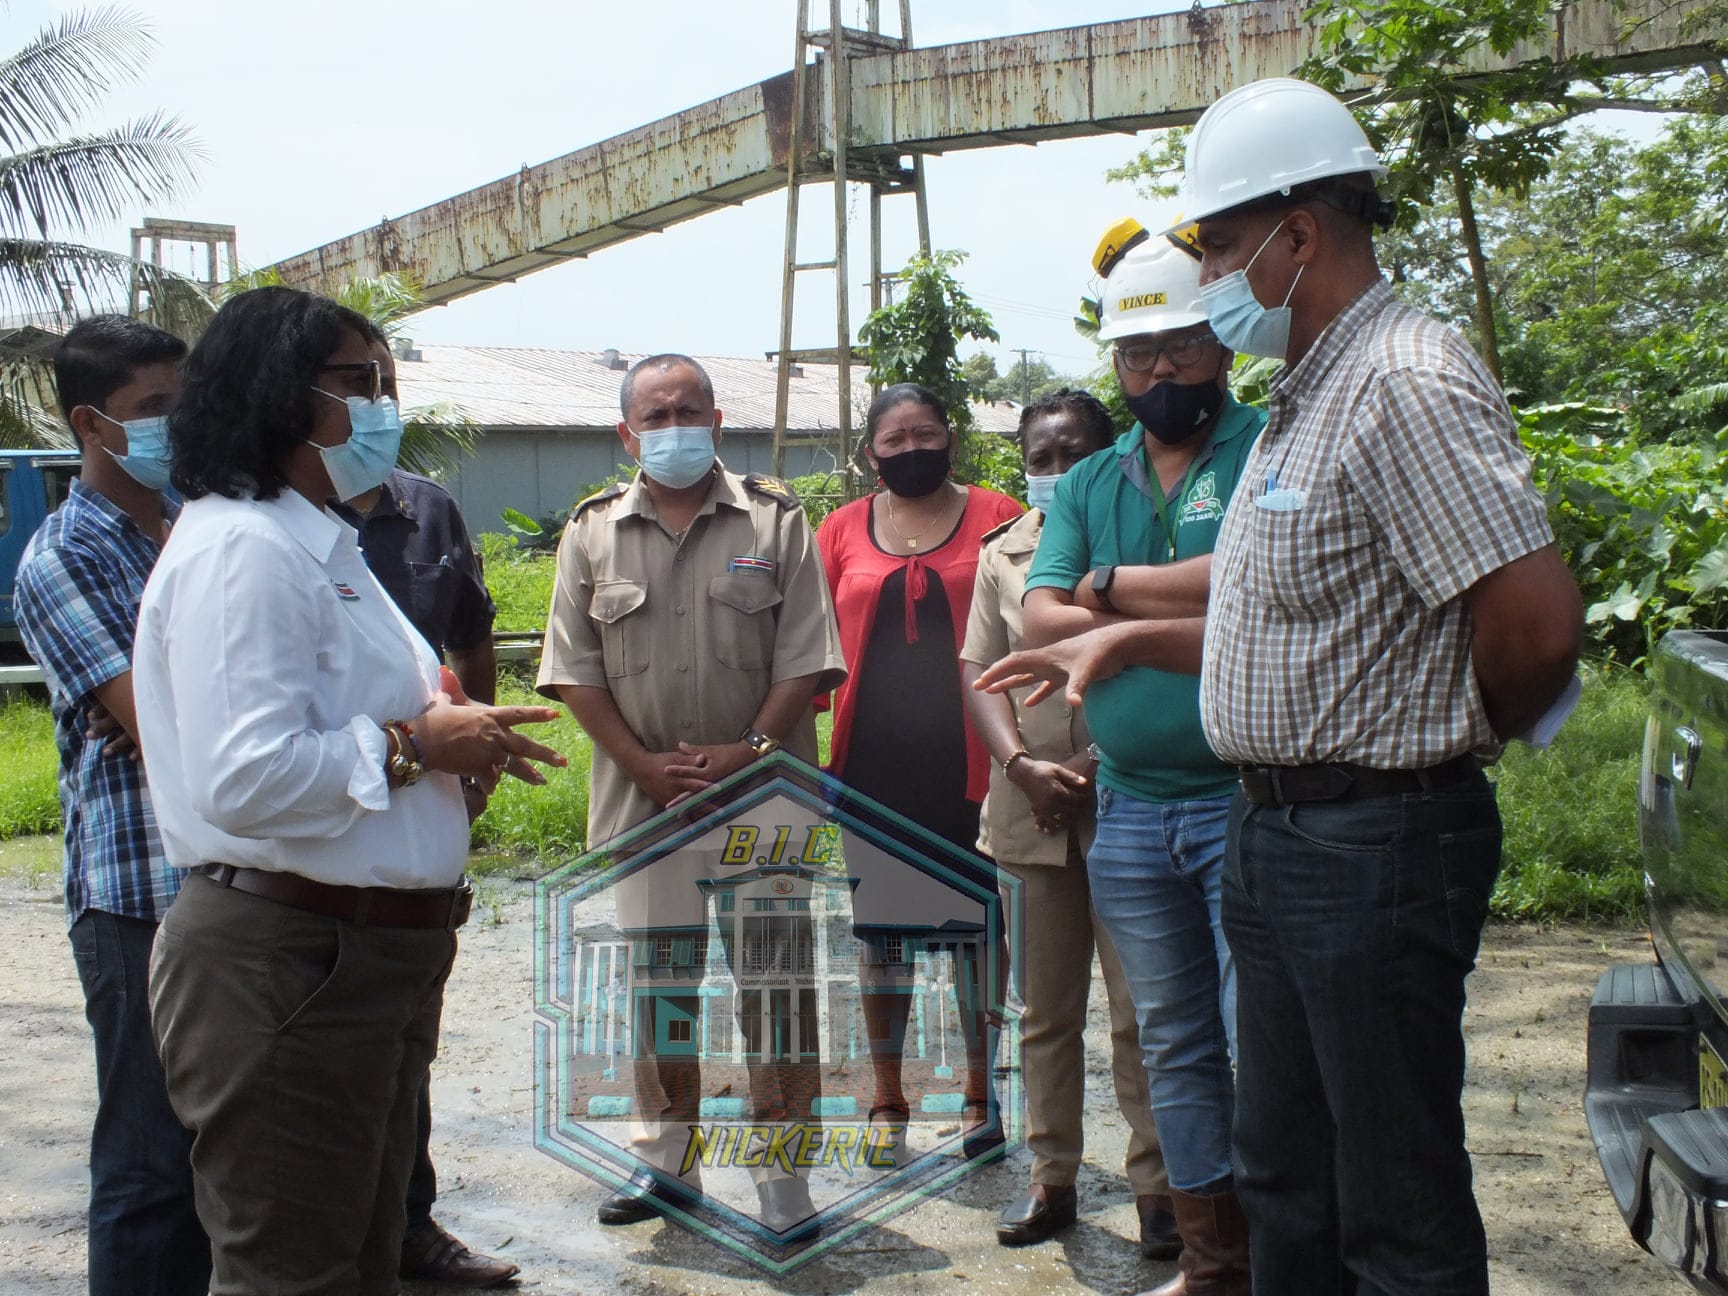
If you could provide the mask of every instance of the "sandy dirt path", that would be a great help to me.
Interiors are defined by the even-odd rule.
[[[1088,1159],[1080,1182],[1082,1219],[1056,1242],[1010,1252],[994,1245],[994,1214],[1021,1189],[1029,1163],[1023,1151],[777,1283],[684,1230],[657,1222],[605,1230],[592,1222],[604,1189],[535,1149],[532,1140],[532,903],[529,883],[489,881],[448,987],[443,1055],[434,1071],[434,1153],[442,1181],[438,1217],[475,1245],[510,1256],[524,1267],[523,1291],[538,1293],[952,1293],[963,1281],[986,1291],[1127,1293],[1164,1281],[1171,1267],[1141,1260],[1132,1245],[1133,1211],[1119,1167],[1124,1138],[1103,1061],[1102,985],[1096,985],[1089,1038]],[[1606,965],[1645,957],[1646,943],[1637,933],[1493,927],[1470,992],[1467,1115],[1492,1258],[1494,1291],[1502,1296],[1598,1296],[1686,1290],[1628,1240],[1598,1172],[1582,1116],[1586,1009],[1596,978]],[[93,1088],[91,1052],[61,910],[50,879],[35,886],[0,879],[0,1216],[0,1293],[69,1296],[82,1292],[86,1139]]]

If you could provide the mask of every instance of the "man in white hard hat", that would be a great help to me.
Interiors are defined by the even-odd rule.
[[[1464,994],[1500,861],[1501,828],[1492,786],[1481,772],[1573,687],[1582,621],[1579,594],[1558,552],[1499,386],[1459,333],[1399,303],[1377,268],[1370,232],[1391,215],[1373,185],[1386,172],[1348,108],[1317,87],[1278,78],[1233,90],[1205,112],[1188,143],[1185,184],[1203,258],[1201,280],[1210,323],[1226,346],[1286,361],[1272,388],[1269,419],[1217,544],[1204,646],[1200,701],[1207,735],[1219,756],[1240,768],[1224,875],[1223,921],[1239,977],[1236,1184],[1249,1220],[1256,1293],[1482,1296],[1488,1291],[1485,1239],[1472,1191],[1461,1106]]]
[[[1134,1000],[1180,1238],[1182,1272],[1159,1296],[1248,1292],[1248,1238],[1234,1194],[1231,1152],[1233,972],[1219,921],[1219,887],[1234,771],[1213,754],[1200,727],[1197,674],[1213,544],[1265,415],[1232,399],[1226,382],[1233,357],[1212,333],[1199,300],[1199,254],[1188,240],[1114,228],[1101,245],[1095,267],[1105,276],[1099,337],[1113,343],[1114,365],[1136,424],[1110,449],[1081,462],[1058,482],[1026,583],[1024,638],[1034,646],[1102,643],[1112,662],[1086,692],[1086,715],[1099,753],[1097,830],[1087,861],[1092,903],[1118,952]],[[987,681],[1012,676],[1029,655],[1020,653],[986,675]]]

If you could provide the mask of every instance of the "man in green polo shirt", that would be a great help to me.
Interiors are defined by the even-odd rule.
[[[1235,772],[1212,753],[1201,726],[1197,675],[1212,552],[1223,517],[1266,414],[1235,402],[1226,385],[1233,356],[1214,338],[1198,299],[1199,252],[1179,236],[1156,238],[1117,227],[1106,238],[1097,268],[1106,277],[1100,339],[1113,342],[1115,366],[1136,424],[1113,447],[1090,457],[1061,478],[1026,583],[1024,634],[1032,646],[1085,636],[1117,643],[1121,671],[1091,682],[1084,713],[1099,751],[1097,835],[1087,860],[1094,907],[1117,945],[1140,1020],[1141,1036],[1183,1244],[1182,1277],[1159,1292],[1247,1293],[1247,1239],[1233,1191],[1231,1156],[1234,972],[1219,922],[1219,883]]]

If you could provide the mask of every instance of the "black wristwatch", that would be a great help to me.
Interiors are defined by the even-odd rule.
[[[1117,564],[1107,564],[1093,570],[1091,587],[1094,595],[1100,605],[1104,610],[1112,612],[1116,610],[1109,596],[1109,592],[1117,571]]]

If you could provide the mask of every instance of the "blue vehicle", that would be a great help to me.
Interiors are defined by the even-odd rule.
[[[80,470],[80,457],[75,451],[35,450],[0,450],[0,663],[22,663],[28,661],[17,627],[14,610],[14,586],[18,566],[28,540],[45,518],[66,499],[71,480]]]

